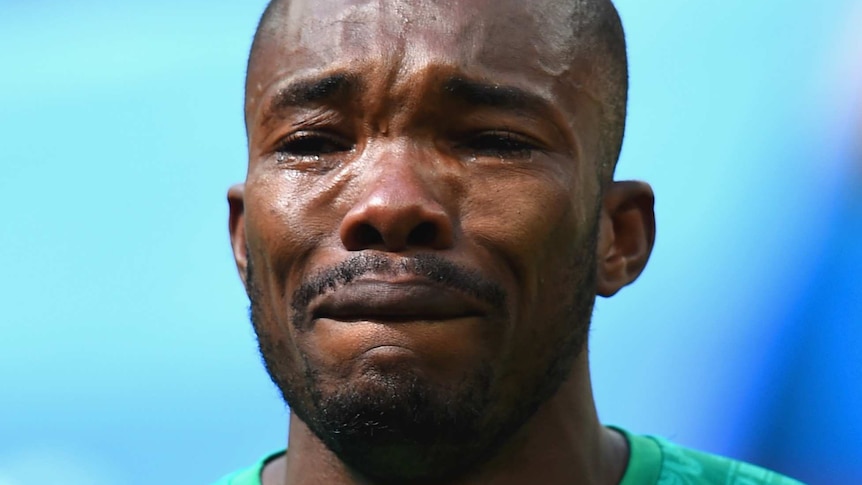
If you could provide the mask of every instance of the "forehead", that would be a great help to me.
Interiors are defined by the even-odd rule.
[[[528,85],[548,96],[559,83],[582,84],[578,78],[584,73],[575,67],[580,59],[575,27],[579,20],[578,2],[503,0],[421,1],[396,0],[391,1],[310,0],[289,2],[279,6],[265,28],[250,68],[247,99],[250,104],[279,80],[298,75],[326,71],[366,72],[375,68],[379,77],[388,77],[391,83],[427,68],[440,68],[501,83]]]

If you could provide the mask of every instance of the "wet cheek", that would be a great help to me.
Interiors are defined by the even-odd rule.
[[[337,217],[335,205],[328,199],[322,200],[312,184],[305,183],[299,178],[277,174],[261,177],[246,187],[249,242],[250,250],[260,253],[265,259],[269,275],[279,285],[289,285],[293,269],[301,266],[301,262],[306,260],[313,249],[326,245],[337,233]]]
[[[260,330],[264,332],[263,341],[272,347],[270,351],[285,365],[298,365],[295,338],[291,323],[290,296],[303,278],[302,269],[311,252],[325,236],[325,230],[315,216],[315,211],[309,210],[307,204],[297,203],[307,198],[294,181],[279,174],[250,177],[246,184],[246,222],[249,252],[254,264],[254,278],[258,293],[257,299]]]

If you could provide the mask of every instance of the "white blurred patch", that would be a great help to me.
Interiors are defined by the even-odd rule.
[[[842,126],[846,127],[848,122],[855,122],[859,114],[858,110],[862,107],[862,50],[862,32],[859,28],[862,23],[862,3],[848,5],[844,23],[834,29],[834,49],[825,57],[819,84],[820,97],[812,101],[816,106],[825,111],[827,118],[835,120],[829,129],[841,131]],[[848,132],[839,134],[847,136]],[[850,133],[851,137],[857,133]]]
[[[40,446],[17,451],[0,453],[0,485],[121,485],[125,483],[117,469],[104,460],[68,448],[47,446]]]

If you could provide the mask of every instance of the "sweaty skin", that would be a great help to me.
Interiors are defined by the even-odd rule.
[[[638,182],[614,182],[606,175],[601,125],[606,114],[595,47],[578,35],[582,2],[540,1],[383,2],[318,0],[282,3],[261,36],[249,66],[246,98],[249,162],[246,182],[229,190],[231,240],[238,268],[251,298],[254,321],[268,369],[292,407],[287,456],[268,464],[263,475],[264,484],[450,483],[455,484],[618,484],[629,457],[624,438],[599,424],[592,395],[585,340],[595,294],[609,296],[638,277],[648,259],[654,239],[653,195],[648,185]],[[421,439],[402,441],[398,432],[356,455],[346,443],[326,441],[321,410],[350,392],[355,399],[376,399],[397,409],[417,385],[446,402],[468,401],[481,408],[475,418],[475,440],[446,436],[429,449]]]

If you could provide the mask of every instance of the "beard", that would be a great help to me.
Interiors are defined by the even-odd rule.
[[[476,365],[455,382],[441,383],[411,369],[364,369],[359,377],[323,375],[304,351],[273,331],[282,328],[264,307],[265,299],[255,278],[251,253],[248,258],[247,283],[250,302],[250,316],[257,335],[262,359],[270,376],[290,408],[337,457],[356,472],[381,483],[437,483],[464,474],[489,459],[554,394],[569,375],[573,363],[585,346],[595,293],[595,238],[591,239],[568,262],[564,286],[567,297],[547,322],[529,322],[538,325],[548,325],[547,338],[532,350],[543,357],[525,373],[515,357],[501,366],[489,361]],[[505,292],[497,284],[482,279],[479,275],[436,256],[417,255],[396,266],[386,257],[357,256],[302,283],[292,295],[292,326],[297,334],[308,331],[306,307],[311,299],[370,272],[415,273],[500,307],[500,320],[507,320]]]

